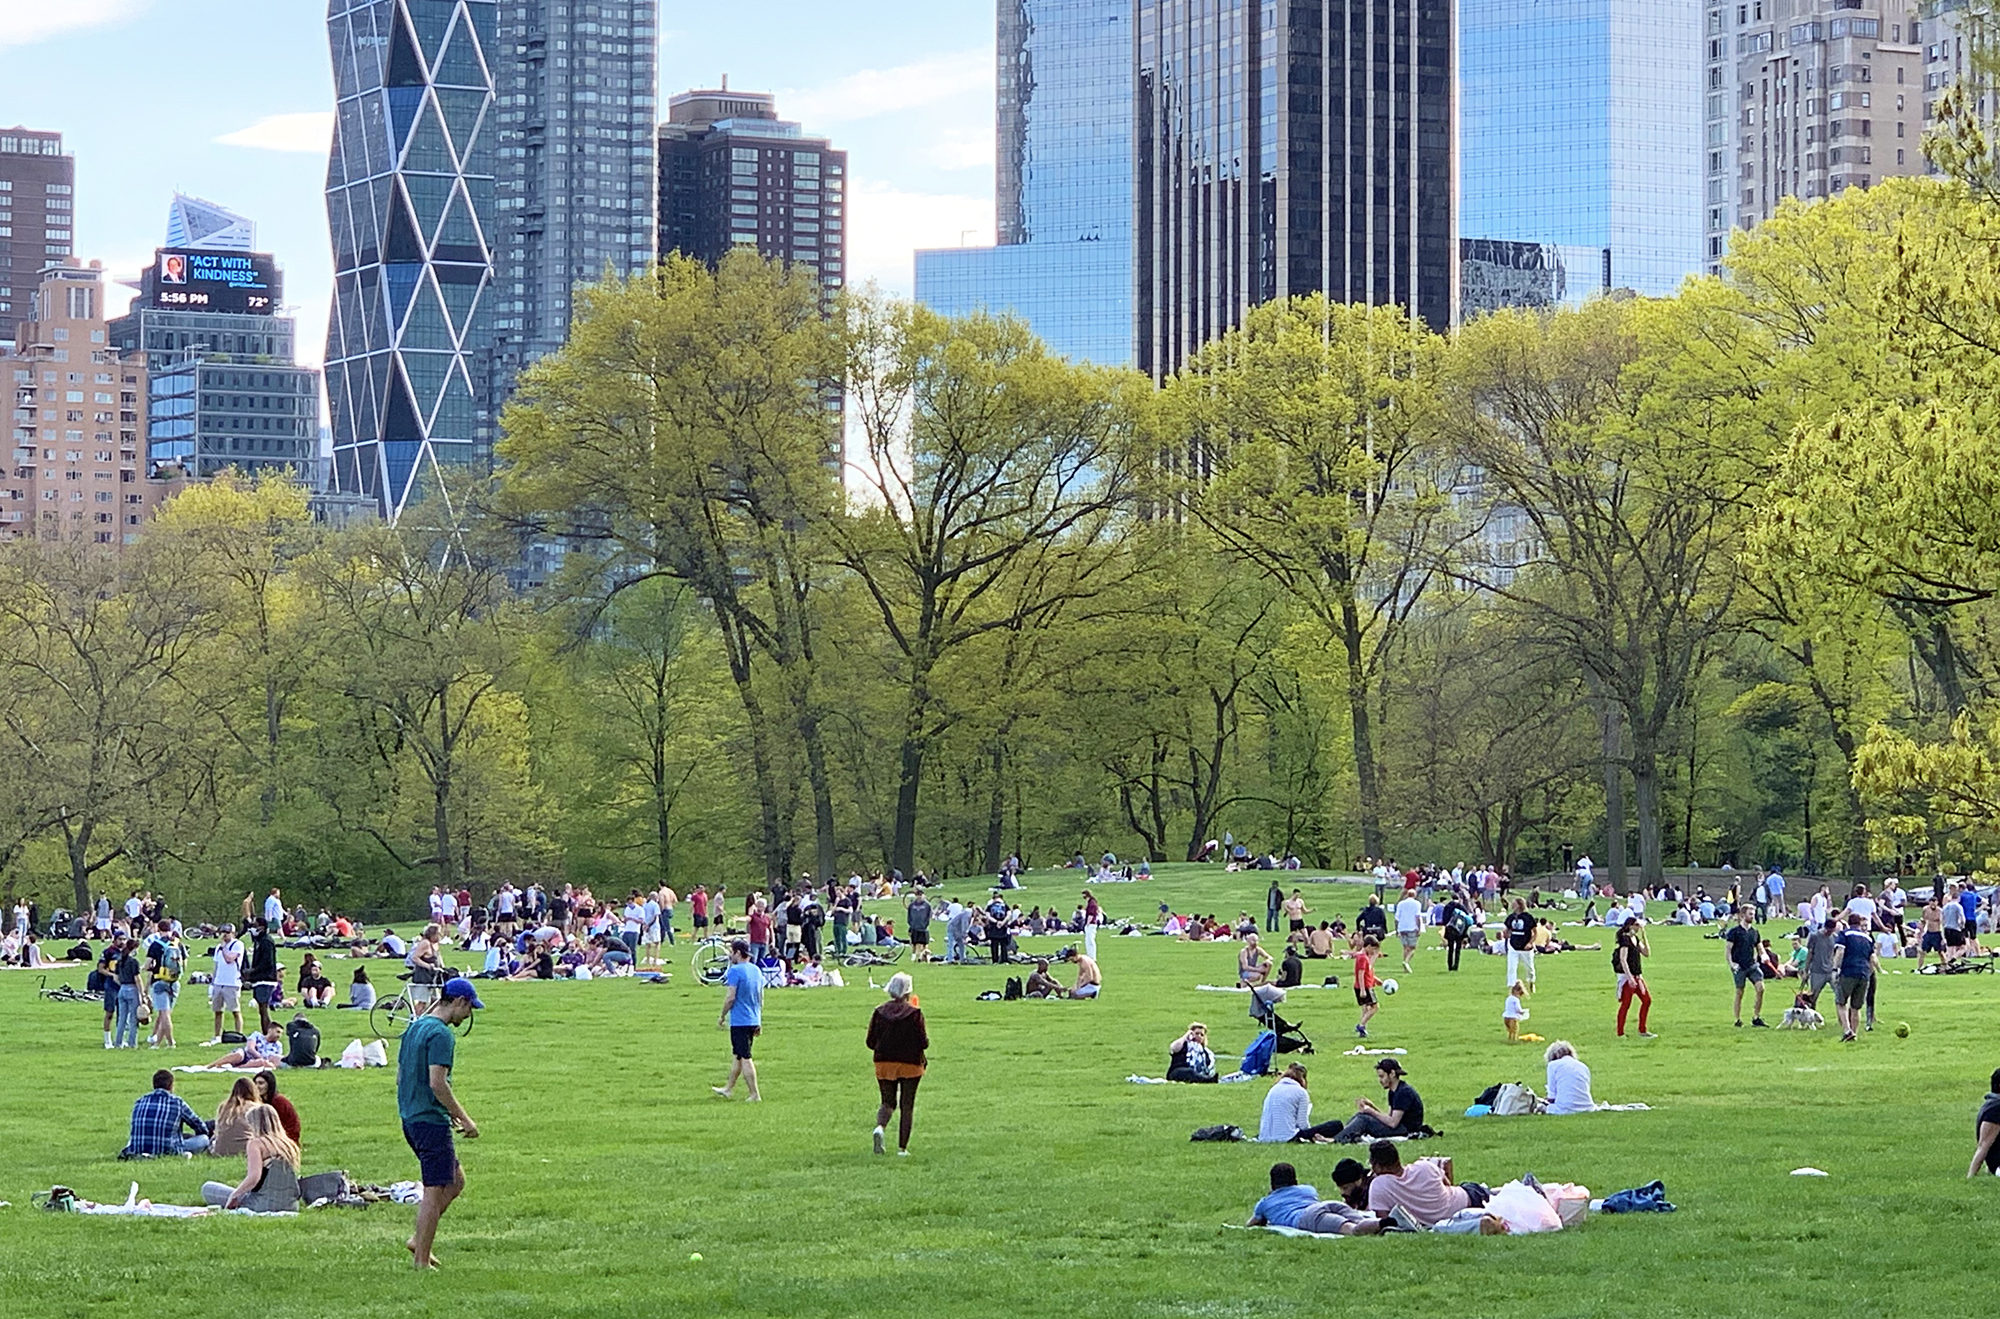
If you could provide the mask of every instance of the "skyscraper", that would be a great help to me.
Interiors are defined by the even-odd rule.
[[[1547,276],[1551,301],[1573,300],[1611,286],[1664,296],[1702,267],[1700,0],[1460,0],[1460,182],[1458,228],[1462,238],[1464,315],[1498,304],[1542,301],[1500,288],[1506,271],[1522,272],[1524,261]]]
[[[111,548],[131,544],[152,508],[153,490],[142,478],[141,420],[147,408],[144,358],[122,361],[108,341],[106,274],[97,262],[86,266],[71,256],[46,261],[17,326],[17,340],[11,351],[0,348],[0,380],[6,383],[13,409],[11,464],[0,468],[0,540],[69,540]]]
[[[255,249],[255,224],[250,220],[214,203],[177,193],[170,204],[166,241],[166,246],[173,249],[251,252]]]
[[[493,64],[498,104],[497,234],[492,395],[496,414],[522,368],[563,345],[568,335],[574,285],[645,268],[655,251],[656,0],[501,0],[499,52]]]
[[[947,315],[985,310],[1017,314],[1058,353],[1107,365],[1129,365],[1133,360],[1133,0],[998,0],[996,204],[998,247],[920,250],[915,267],[917,300]]]
[[[172,472],[202,480],[233,468],[246,473],[281,472],[306,482],[315,475],[319,444],[319,371],[296,364],[295,321],[282,315],[282,275],[269,254],[192,246],[158,249],[129,312],[109,325],[110,346],[127,365],[138,363],[145,373],[148,422],[144,436],[148,475]],[[250,222],[213,207],[231,222],[216,232],[250,232]],[[169,234],[185,236],[190,230],[170,221]]]
[[[371,494],[390,517],[401,511],[421,474],[441,464],[470,462],[484,449],[491,339],[485,298],[493,273],[493,76],[487,53],[496,47],[495,0],[330,0],[329,27],[339,108],[326,192],[337,274],[326,361],[336,491]]]
[[[1929,168],[1920,143],[1926,120],[1926,51],[1920,40],[1922,24],[1918,0],[1710,0],[1706,20],[1707,101],[1707,257],[1711,268],[1718,268],[1731,226],[1749,228],[1769,217],[1785,197],[1822,198],[1894,175],[1921,175]]]
[[[15,128],[0,130],[0,342],[12,342],[18,324],[27,318],[44,267],[61,263],[73,252],[74,158],[64,152],[60,133]]]
[[[1450,320],[1453,281],[1452,160],[1452,0],[1161,0],[1138,10],[1136,88],[1138,109],[1136,218],[1138,367],[1158,378],[1170,373],[1192,352],[1237,324],[1249,306],[1318,290],[1344,302],[1403,305],[1439,330]]]
[[[826,295],[844,286],[845,152],[832,148],[828,139],[806,134],[799,123],[778,118],[773,95],[723,89],[689,91],[670,98],[669,121],[659,127],[659,253],[680,252],[712,264],[736,246],[752,249],[769,258],[815,269]]]

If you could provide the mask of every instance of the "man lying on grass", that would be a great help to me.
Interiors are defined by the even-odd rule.
[[[1364,1210],[1353,1208],[1339,1200],[1322,1200],[1313,1186],[1299,1184],[1295,1167],[1286,1161],[1272,1164],[1269,1172],[1270,1192],[1254,1205],[1248,1225],[1252,1227],[1276,1226],[1323,1234],[1358,1235],[1378,1234],[1384,1231],[1388,1220]]]

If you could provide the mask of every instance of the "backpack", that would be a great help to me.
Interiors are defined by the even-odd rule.
[[[1003,996],[1004,1001],[1014,1001],[1024,998],[1023,981],[1018,977],[1008,977],[1006,981]]]
[[[1531,1089],[1517,1082],[1503,1083],[1491,1103],[1492,1114],[1496,1116],[1512,1116],[1529,1115],[1540,1112],[1545,1103],[1537,1097]]]
[[[160,950],[159,967],[154,977],[157,982],[178,983],[182,973],[182,957],[178,946],[169,940],[160,942],[155,946]]]
[[[1240,1070],[1247,1075],[1254,1076],[1267,1074],[1278,1043],[1276,1034],[1268,1029],[1259,1033],[1245,1051]]]
[[[1241,1128],[1234,1125],[1216,1125],[1199,1128],[1191,1134],[1190,1140],[1196,1142],[1239,1142],[1244,1140],[1245,1136]]]

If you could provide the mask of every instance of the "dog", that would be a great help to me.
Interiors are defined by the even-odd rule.
[[[1811,1006],[1805,996],[1801,994],[1795,998],[1795,1004],[1786,1010],[1779,1025],[1779,1029],[1818,1030],[1824,1026],[1824,1017]]]

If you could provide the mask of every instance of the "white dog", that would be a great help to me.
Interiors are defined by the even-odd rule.
[[[1819,1030],[1824,1026],[1824,1018],[1817,1010],[1803,1004],[1798,1004],[1786,1010],[1780,1023],[1780,1029]]]

